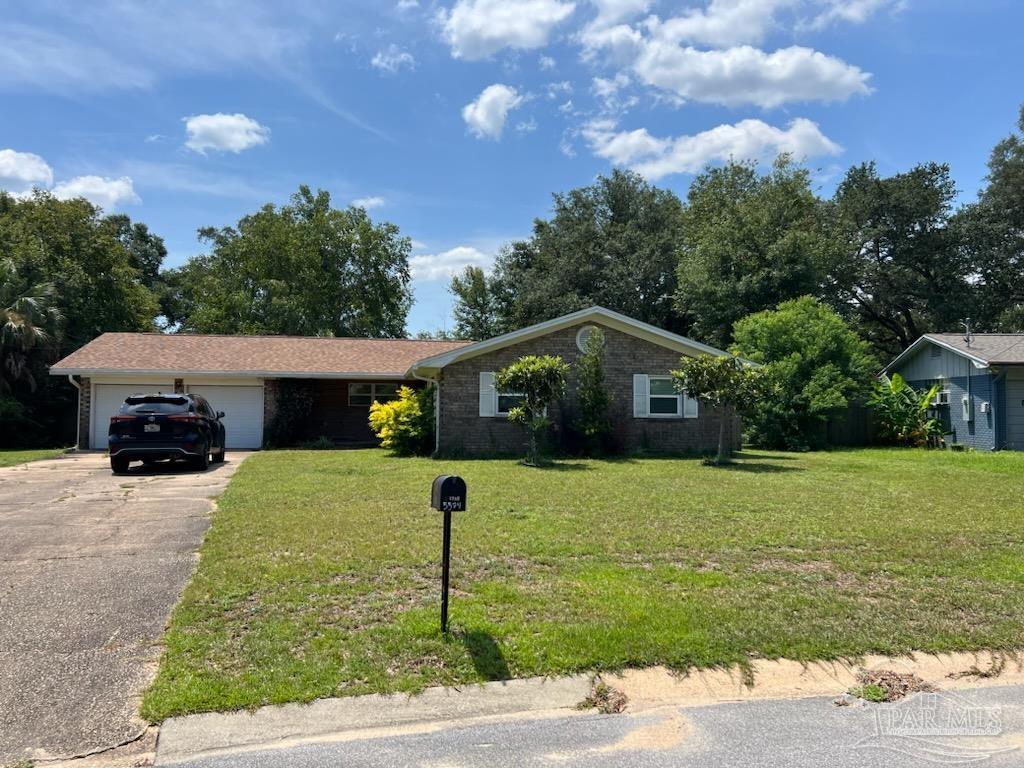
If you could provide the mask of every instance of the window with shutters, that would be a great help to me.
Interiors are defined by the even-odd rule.
[[[683,403],[683,395],[675,390],[672,378],[668,376],[649,376],[649,396],[648,415],[655,418],[660,417],[678,417],[682,415]]]

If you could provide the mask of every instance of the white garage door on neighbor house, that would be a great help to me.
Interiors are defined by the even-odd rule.
[[[94,449],[105,450],[108,445],[108,433],[110,418],[118,413],[121,406],[127,397],[134,394],[148,394],[158,392],[171,393],[174,389],[173,379],[166,381],[154,381],[125,384],[97,383],[93,385],[91,413],[91,445]]]
[[[208,401],[215,411],[222,411],[226,414],[222,420],[226,431],[226,448],[231,449],[256,449],[262,446],[264,394],[262,383],[254,385],[189,384],[185,381],[188,392],[201,395]]]

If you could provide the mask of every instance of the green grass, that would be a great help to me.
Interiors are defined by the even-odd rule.
[[[416,691],[428,685],[661,664],[677,668],[747,663],[751,657],[810,659],[852,658],[862,654],[1019,647],[1024,631],[1024,455],[875,450],[805,454],[746,452],[734,467],[715,468],[687,459],[564,461],[545,469],[526,468],[511,460],[449,461],[391,458],[381,451],[263,452],[242,465],[221,499],[196,575],[174,613],[158,677],[144,698],[143,713],[153,721],[175,714],[383,691]],[[428,508],[430,481],[439,472],[462,474],[468,484],[469,512],[455,514],[450,638],[441,638],[438,627],[441,515]]]
[[[16,465],[37,460],[55,458],[65,453],[66,449],[62,448],[54,448],[50,449],[12,450],[0,450],[0,468]]]

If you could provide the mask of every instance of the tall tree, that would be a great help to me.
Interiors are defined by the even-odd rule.
[[[455,299],[453,313],[456,323],[455,338],[478,340],[486,339],[499,334],[499,326],[490,282],[482,269],[475,266],[466,266],[462,273],[453,276],[449,288]]]
[[[132,265],[138,270],[140,282],[152,290],[159,291],[161,287],[159,273],[167,253],[163,238],[151,232],[146,224],[139,222],[133,222],[126,214],[115,214],[107,217],[107,221],[114,229],[116,236],[129,254]]]
[[[834,201],[843,256],[832,275],[834,282],[827,294],[840,312],[852,311],[862,335],[886,358],[909,346],[924,332],[954,329],[969,311],[974,293],[970,280],[972,266],[948,224],[956,189],[945,164],[927,163],[887,178],[881,178],[872,162],[852,167],[837,189]]]
[[[211,245],[210,253],[190,260],[184,266],[165,275],[172,291],[165,308],[170,320],[187,332],[392,337],[404,335],[406,318],[412,302],[408,261],[411,243],[392,223],[373,223],[363,208],[350,207],[344,210],[331,208],[329,193],[320,189],[316,194],[302,185],[287,206],[269,205],[241,219],[235,227],[201,229],[200,238]]]
[[[681,324],[671,305],[675,289],[675,263],[680,231],[681,203],[673,192],[652,187],[637,174],[616,170],[609,177],[599,177],[595,184],[554,195],[554,214],[550,220],[536,219],[530,239],[510,244],[497,258],[492,287],[501,329],[523,326],[597,304],[667,329],[681,330]]]
[[[55,353],[61,315],[55,305],[53,286],[47,284],[29,285],[21,278],[13,260],[0,261],[0,396],[10,396],[19,385],[23,385],[32,393],[38,388],[37,378],[47,357]]]
[[[19,274],[29,285],[48,284],[53,287],[55,304],[65,319],[61,353],[71,352],[105,331],[142,331],[154,329],[153,321],[159,310],[155,294],[144,284],[142,273],[120,239],[118,223],[102,216],[98,208],[83,199],[59,200],[43,192],[22,200],[0,193],[0,253],[13,262]]]
[[[806,294],[818,294],[836,253],[828,233],[826,210],[810,187],[809,171],[781,155],[767,174],[761,174],[755,163],[731,162],[698,175],[691,185],[682,222],[678,268],[678,288],[675,298],[677,312],[691,320],[693,335],[721,347],[729,345],[734,322],[746,315],[776,306],[779,302]]]
[[[954,218],[953,225],[958,235],[958,241],[972,267],[972,283],[975,293],[975,301],[970,313],[979,330],[1024,332],[1024,106],[1018,117],[1018,131],[1001,140],[992,151],[988,164],[989,173],[977,201],[962,208]]]
[[[0,440],[14,434],[22,444],[67,444],[75,439],[72,427],[76,393],[67,381],[46,375],[41,363],[53,357],[69,353],[106,331],[145,331],[154,329],[154,319],[159,312],[156,294],[146,284],[158,265],[159,247],[148,257],[148,278],[123,239],[125,231],[142,233],[123,217],[104,217],[96,206],[82,199],[59,200],[42,191],[22,200],[0,192],[0,255],[12,268],[2,280],[2,291],[15,297],[0,302],[8,310],[7,317],[23,329],[18,347],[35,335],[30,354],[22,358],[20,352],[12,352],[8,337],[5,366],[10,373],[13,361],[26,360],[19,376],[20,383],[0,409]],[[58,335],[51,326],[55,312],[63,318]],[[49,339],[42,344],[31,328],[42,329]],[[24,377],[27,370],[37,386],[33,392]]]

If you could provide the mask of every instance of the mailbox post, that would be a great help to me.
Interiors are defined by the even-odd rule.
[[[443,634],[447,634],[451,536],[452,511],[466,511],[466,484],[461,477],[449,475],[438,475],[432,483],[431,506],[443,513],[442,574],[441,630]]]

